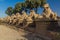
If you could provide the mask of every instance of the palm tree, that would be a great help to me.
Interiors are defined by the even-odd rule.
[[[37,12],[38,8],[43,6],[44,3],[46,3],[46,0],[26,0],[25,2],[27,6],[28,9],[32,10],[34,7],[37,14]]]
[[[47,3],[46,0],[41,0],[41,4],[40,7],[44,7],[42,6]]]
[[[35,8],[36,10],[37,13],[37,9],[41,4],[41,1],[39,0],[30,0],[32,4],[33,8]]]
[[[25,2],[27,6],[26,5],[26,10],[27,8],[29,12],[31,10],[35,7],[34,6],[31,0],[26,0]]]
[[[19,12],[20,14],[22,6],[20,5],[23,3],[18,3],[15,5],[14,12],[15,13]]]
[[[23,12],[23,9],[26,13],[27,11],[27,4],[25,3],[20,4],[22,5],[21,11],[22,10]]]
[[[37,11],[41,4],[41,1],[37,0],[34,5],[35,5],[35,9],[37,10],[35,10],[37,14]]]
[[[6,14],[11,15],[14,13],[15,15],[18,11],[20,13],[24,10],[27,12],[28,9],[29,11],[33,9],[37,12],[35,13],[37,13],[38,8],[43,7],[43,6],[46,2],[46,0],[26,0],[24,3],[20,3],[20,2],[16,4],[14,10],[12,7],[8,7],[6,11]]]
[[[30,0],[26,0],[25,2],[27,6],[26,7],[28,10],[30,7]]]
[[[37,13],[38,8],[42,7],[46,2],[46,0],[33,0],[32,3],[35,3],[33,4],[36,12]],[[34,1],[35,2],[33,2],[33,1]]]
[[[10,16],[13,14],[13,8],[12,7],[8,7],[5,13]]]

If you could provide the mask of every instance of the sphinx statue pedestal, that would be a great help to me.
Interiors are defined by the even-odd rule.
[[[35,19],[36,27],[36,31],[35,29],[36,35],[37,33],[39,37],[39,35],[47,38],[48,37],[49,39],[49,36],[47,35],[49,31],[54,31],[53,26],[54,28],[57,27],[58,24],[56,20],[52,20],[44,19],[37,19],[36,21]],[[49,28],[52,27],[52,29],[51,30],[47,29]],[[50,35],[50,34],[49,33],[49,35]]]

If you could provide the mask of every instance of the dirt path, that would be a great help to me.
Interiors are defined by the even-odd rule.
[[[34,34],[30,33],[31,32],[21,30],[21,29],[18,31],[15,30],[11,28],[8,28],[11,26],[5,25],[0,25],[0,40],[45,40],[42,38],[34,36]],[[12,25],[11,27],[13,27]]]
[[[24,37],[21,36],[25,34],[21,32],[21,34],[16,31],[16,30],[9,28],[4,25],[0,25],[0,40],[20,40],[24,38]]]

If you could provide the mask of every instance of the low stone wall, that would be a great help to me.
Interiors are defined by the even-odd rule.
[[[56,31],[55,28],[58,27],[58,22],[55,20],[38,20],[40,21],[35,21],[36,25],[36,33],[42,35],[46,36],[44,35],[46,35],[48,31]]]

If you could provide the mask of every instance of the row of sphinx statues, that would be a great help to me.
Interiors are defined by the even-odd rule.
[[[49,4],[44,4],[43,9],[44,7],[44,9],[41,15],[34,12],[36,11],[32,10],[31,10],[29,15],[24,11],[22,11],[22,14],[18,13],[10,15],[12,16],[7,16],[7,17],[0,19],[7,23],[11,24],[15,24],[17,26],[21,23],[27,22],[26,23],[26,25],[30,25],[28,24],[33,23],[34,20],[39,19],[44,19],[44,18],[57,20],[57,14],[53,12],[50,8]]]

